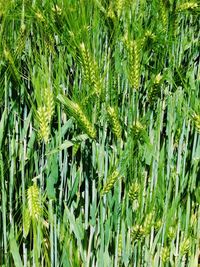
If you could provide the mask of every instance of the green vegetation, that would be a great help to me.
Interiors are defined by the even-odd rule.
[[[200,244],[200,69],[199,63],[200,39],[200,5],[198,1],[170,0],[0,0],[0,141],[0,266],[5,267],[79,266],[104,267],[117,266],[160,267],[198,267]]]

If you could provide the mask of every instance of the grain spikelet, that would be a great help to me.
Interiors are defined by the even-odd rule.
[[[46,87],[46,88],[42,90],[42,104],[40,104],[37,110],[37,115],[38,129],[38,133],[39,139],[44,141],[46,143],[48,142],[50,133],[50,126],[54,112],[54,98],[52,90],[48,87]]]
[[[198,132],[199,134],[200,132],[200,115],[199,115],[195,113],[192,115],[192,118],[196,129]]]
[[[76,102],[72,101],[66,97],[62,96],[63,95],[58,95],[58,98],[62,104],[64,104],[71,116],[73,116],[77,121],[82,130],[86,132],[90,138],[94,139],[95,137],[96,139],[96,131],[95,129],[87,117],[84,113],[81,108]]]
[[[115,10],[113,6],[112,1],[108,8],[107,15],[107,17],[113,20],[115,20],[116,16],[115,18]]]
[[[84,43],[81,43],[80,47],[81,55],[81,61],[82,69],[84,77],[85,82],[92,88],[93,92],[96,96],[99,96],[101,93],[101,85],[98,68],[97,64],[93,57],[91,55],[88,49],[86,48]]]
[[[110,122],[113,132],[118,139],[122,138],[121,137],[121,132],[122,132],[120,123],[118,119],[117,113],[114,108],[109,106],[107,109],[107,110],[109,117]]]
[[[144,142],[145,140],[145,135],[146,133],[145,128],[139,121],[135,121],[137,122],[133,125],[132,130],[133,135],[135,139],[141,142]]]
[[[161,0],[160,3],[160,13],[162,21],[163,27],[163,31],[166,32],[168,27],[168,11],[166,5],[165,5],[163,0]]]
[[[161,85],[162,75],[159,73],[155,78],[152,86],[148,94],[148,97],[150,104],[154,104],[152,103],[157,102],[158,98],[161,98]]]
[[[168,237],[170,241],[174,239],[176,235],[176,229],[175,228],[171,226],[172,227],[169,227],[168,233],[167,237]]]
[[[156,39],[156,35],[152,32],[149,30],[147,30],[144,35],[144,36],[141,40],[141,47],[148,47],[150,43],[153,43]]]
[[[148,214],[145,219],[143,226],[144,231],[145,235],[148,235],[149,234],[154,223],[154,213],[152,212]]]
[[[144,230],[142,225],[138,225],[138,224],[134,226],[131,231],[131,237],[133,241],[139,240],[143,238],[144,236]]]
[[[24,215],[23,217],[24,221],[23,228],[23,235],[25,239],[27,236],[28,236],[30,228],[31,221],[30,212],[27,206],[24,211]]]
[[[180,252],[181,256],[182,256],[186,255],[189,251],[190,247],[190,243],[191,243],[189,238],[186,238],[181,242],[180,247]]]
[[[107,194],[113,187],[115,183],[118,179],[120,175],[118,171],[116,169],[108,178],[106,183],[103,188],[101,192],[101,195]]]
[[[197,223],[197,213],[192,213],[191,216],[190,221],[190,225],[193,226]]]
[[[51,122],[54,112],[54,98],[52,90],[49,88],[45,88],[44,91],[44,99],[43,101],[46,108],[46,114],[48,118],[49,123]]]
[[[128,195],[130,199],[131,200],[133,201],[137,199],[138,197],[139,192],[140,188],[140,186],[136,181],[134,184],[133,182],[129,190]]]
[[[130,42],[128,41],[126,41],[126,43],[128,51],[129,70],[129,79],[130,83],[133,88],[138,90],[140,85],[140,53],[141,53],[140,49],[140,45],[138,41],[135,40]]]
[[[39,125],[39,129],[38,132],[39,138],[45,142],[46,143],[48,142],[50,133],[49,116],[47,110],[45,106],[41,107],[39,107],[37,111],[37,117]]]
[[[154,226],[156,231],[160,230],[160,229],[162,226],[162,221],[163,220],[159,219],[154,223]]]
[[[74,143],[72,153],[73,157],[75,157],[80,147],[80,144],[78,143]]]
[[[120,234],[118,238],[118,256],[121,257],[122,255],[122,234]]]
[[[119,17],[120,17],[123,10],[123,9],[125,2],[124,0],[116,0],[115,5],[118,18]]]
[[[161,250],[160,257],[163,263],[165,263],[169,260],[170,254],[170,252],[169,247],[163,247]]]
[[[31,218],[34,219],[38,220],[41,216],[41,207],[40,198],[39,189],[35,182],[33,185],[28,188],[27,196],[28,200],[28,208],[30,215]]]
[[[35,13],[36,19],[37,19],[41,22],[44,22],[45,20],[45,19],[42,14],[42,13],[38,11],[38,12]]]
[[[180,12],[189,10],[193,10],[197,9],[199,5],[198,4],[197,2],[188,2],[184,3],[180,5],[177,7],[177,11]]]
[[[62,9],[57,5],[56,4],[53,8],[52,6],[52,11],[59,15],[59,17],[62,13]]]

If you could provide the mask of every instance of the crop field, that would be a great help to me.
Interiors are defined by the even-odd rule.
[[[200,267],[200,1],[167,0],[0,0],[0,221],[0,267],[7,267],[166,267]]]

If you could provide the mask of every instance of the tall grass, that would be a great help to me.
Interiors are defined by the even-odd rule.
[[[0,266],[33,267],[52,266],[96,266],[100,267],[113,266],[160,266],[193,267],[198,266],[199,257],[200,231],[200,116],[199,19],[200,6],[198,1],[166,0],[138,1],[120,0],[59,0],[55,1],[21,0],[0,1],[0,74],[0,230]]]

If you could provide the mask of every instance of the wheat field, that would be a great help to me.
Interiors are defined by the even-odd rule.
[[[200,81],[200,1],[177,0],[0,0],[0,184],[0,266],[5,267],[112,267],[200,267]]]

